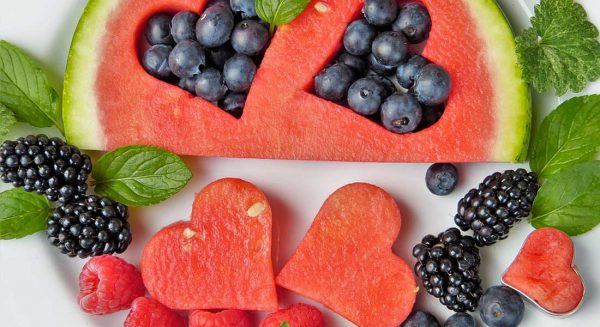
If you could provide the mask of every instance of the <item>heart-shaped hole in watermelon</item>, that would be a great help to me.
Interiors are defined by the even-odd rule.
[[[157,78],[191,93],[215,105],[239,119],[242,115],[247,95],[270,40],[269,26],[256,15],[255,0],[214,0],[207,3],[206,7],[199,13],[190,10],[176,11],[160,11],[149,17],[139,33],[138,46],[139,59],[146,72]]]
[[[340,44],[340,50],[316,76],[307,91],[325,99],[346,107],[367,118],[384,126],[389,131],[402,134],[420,131],[431,126],[439,120],[443,113],[451,88],[451,79],[447,71],[421,55],[431,31],[432,21],[427,8],[419,2],[413,1],[379,0],[367,0],[355,19],[348,24]]]

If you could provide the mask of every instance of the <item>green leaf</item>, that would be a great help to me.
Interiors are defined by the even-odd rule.
[[[591,161],[579,164],[563,170],[549,178],[540,188],[533,204],[530,222],[535,228],[546,227],[552,227],[557,228],[572,236],[581,234],[589,231],[600,223],[600,161]]]
[[[573,98],[563,103],[548,116],[544,120],[535,138],[531,152],[530,161],[531,168],[542,178],[547,178],[561,170],[579,163],[594,159],[600,148],[600,95],[592,95]]]
[[[310,0],[256,0],[256,10],[259,17],[270,24],[271,34],[274,30],[274,26],[280,26],[290,22],[303,12],[306,7],[310,2]]]
[[[181,158],[163,149],[155,147],[135,145],[120,148],[104,155],[98,160],[93,169],[92,174],[96,184],[95,189],[96,193],[113,199],[129,206],[145,206],[158,203],[166,199],[180,191],[192,177],[192,173]]]
[[[290,324],[284,321],[280,326],[281,327],[290,327]]]
[[[58,96],[55,90],[51,87],[45,74],[39,66],[28,56],[21,50],[15,46],[5,41],[0,40],[0,103],[12,110],[18,121],[25,122],[36,127],[48,127],[54,125],[62,132],[63,129],[59,119],[60,111],[58,104]]]
[[[9,239],[20,238],[46,229],[47,225],[47,219],[50,217],[52,210],[48,201],[45,197],[31,192],[26,192],[20,188],[15,188],[10,190],[0,193],[0,239]]]
[[[13,113],[7,108],[1,104],[0,105],[0,138],[4,137],[10,130],[12,127],[16,122],[16,118],[15,118]]]
[[[600,44],[597,39],[599,34],[597,28],[587,20],[587,15],[583,7],[572,0],[542,0],[540,4],[535,6],[535,16],[531,19],[532,27],[526,30],[516,38],[516,49],[519,62],[523,69],[524,78],[533,84],[536,89],[540,92],[550,91],[553,87],[559,96],[569,91],[579,92],[583,90],[588,82],[597,80],[600,76]]]

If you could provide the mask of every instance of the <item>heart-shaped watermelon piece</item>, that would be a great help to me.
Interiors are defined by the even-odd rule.
[[[237,179],[221,179],[210,184],[197,194],[193,207],[191,221],[175,223],[162,229],[149,240],[143,251],[141,262],[141,271],[144,283],[152,297],[171,308],[184,310],[205,309],[277,310],[277,301],[271,257],[272,227],[271,209],[265,195],[255,186],[245,181]]]
[[[393,198],[383,190],[370,184],[358,183],[345,186],[333,193],[324,203],[308,232],[290,259],[276,278],[277,284],[323,304],[359,326],[368,327],[396,326],[406,319],[413,307],[418,289],[413,271],[404,260],[394,254],[391,249],[400,230],[401,222],[400,211]]]
[[[573,263],[574,257],[574,244],[567,234],[555,228],[540,228],[529,235],[520,252],[502,277],[502,283],[516,290],[531,300],[545,311],[557,315],[563,315],[571,313],[577,310],[583,299],[584,293],[584,283]]]

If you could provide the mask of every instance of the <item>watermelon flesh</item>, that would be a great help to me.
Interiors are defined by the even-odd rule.
[[[90,0],[74,37],[65,78],[64,119],[68,141],[85,149],[105,150],[132,143],[161,146],[180,154],[208,156],[357,161],[460,162],[485,161],[519,161],[525,158],[531,120],[529,90],[517,65],[513,35],[495,0],[423,0],[432,17],[433,27],[423,55],[448,70],[452,78],[453,88],[443,116],[434,126],[413,134],[395,134],[341,106],[311,94],[313,78],[338,52],[346,25],[359,14],[363,2],[358,0],[315,1],[293,22],[278,29],[267,51],[250,90],[242,118],[238,120],[208,102],[146,74],[140,63],[139,41],[144,24],[154,12],[190,9],[199,13],[205,4],[205,0]]]
[[[343,187],[332,194],[325,202],[315,218],[308,232],[290,259],[276,278],[277,284],[323,304],[359,326],[366,327],[376,327],[397,326],[404,321],[411,311],[415,302],[418,289],[413,271],[404,261],[393,253],[391,248],[399,233],[401,224],[400,211],[393,198],[383,190],[373,185],[362,183],[355,183]]]

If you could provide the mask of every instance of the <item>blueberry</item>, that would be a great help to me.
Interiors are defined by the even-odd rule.
[[[229,40],[234,24],[234,19],[233,14],[228,7],[221,5],[213,5],[213,6],[206,8],[197,22],[196,27],[196,36],[201,45],[208,47],[214,47],[221,46]]]
[[[447,319],[445,323],[444,322],[444,327],[476,327],[476,323],[473,317],[470,315],[466,313],[455,313]]]
[[[145,70],[151,75],[155,77],[163,79],[167,78],[171,76],[171,71],[169,65],[169,55],[173,49],[170,45],[157,44],[159,45],[154,45],[147,50],[143,55],[142,64]]]
[[[218,101],[220,99],[224,96],[227,90],[221,74],[219,71],[213,68],[206,68],[197,78],[195,84],[195,91],[196,95],[205,99],[212,102]]]
[[[200,73],[200,68],[205,65],[205,54],[203,48],[197,41],[185,40],[176,45],[171,52],[169,56],[169,66],[173,74],[181,78],[191,77]]]
[[[408,44],[406,38],[399,32],[391,31],[387,31],[379,34],[373,41],[371,50],[376,59],[382,64],[390,66],[398,66],[406,59],[408,52]]]
[[[399,84],[404,88],[409,89],[413,86],[415,77],[418,75],[423,67],[430,62],[425,58],[420,55],[414,55],[405,63],[399,65],[396,71],[396,77]]]
[[[229,113],[235,117],[239,119],[242,115],[246,99],[246,94],[240,93],[233,93],[229,92],[231,93],[227,93],[223,100],[221,102],[220,107],[225,111]]]
[[[452,192],[456,186],[458,182],[458,174],[457,170],[455,166],[449,163],[437,163],[430,166],[427,171],[425,179],[426,179],[426,184],[428,188],[433,194],[438,195],[446,195]]]
[[[435,64],[427,64],[422,69],[420,73],[416,76],[413,89],[418,101],[425,105],[439,105],[445,103],[448,99],[451,88],[451,78],[447,71]]]
[[[353,72],[349,67],[341,63],[337,63],[322,70],[315,78],[315,93],[322,98],[333,101],[337,101],[341,100],[346,96],[349,88],[353,81]]]
[[[358,76],[362,76],[366,73],[368,69],[368,65],[364,58],[357,56],[351,54],[347,52],[344,52],[338,56],[336,62],[342,63],[346,65],[353,70],[354,73]]]
[[[183,78],[179,80],[178,85],[181,88],[191,93],[196,94],[195,89],[196,81],[199,75],[194,75],[194,76],[187,78]]]
[[[379,109],[386,95],[386,91],[379,81],[371,78],[363,78],[354,82],[350,87],[348,91],[348,103],[351,109],[362,115],[371,115],[376,113]]]
[[[240,13],[243,19],[256,17],[257,15],[255,5],[255,0],[230,0],[230,4],[232,11],[236,13]]]
[[[240,54],[236,54],[225,63],[223,70],[224,79],[228,88],[234,92],[246,92],[250,87],[254,78],[257,68],[255,64],[250,57]]]
[[[181,11],[174,16],[171,22],[171,34],[174,40],[178,43],[184,40],[195,40],[195,28],[197,21],[199,17],[196,13],[189,11]]]
[[[395,31],[402,32],[412,44],[423,42],[428,38],[432,25],[431,18],[426,8],[420,3],[413,2],[404,4],[401,8],[397,18],[392,25],[392,29]]]
[[[371,25],[380,26],[390,25],[396,18],[398,11],[398,5],[396,0],[366,0],[362,11],[366,19]]]
[[[437,106],[422,106],[423,112],[423,116],[419,128],[419,130],[425,129],[432,126],[440,119],[443,114],[444,110],[444,105],[439,105]]]
[[[382,64],[374,55],[372,52],[367,58],[369,67],[371,70],[378,74],[388,76],[392,74],[396,69],[396,67]]]
[[[399,327],[440,327],[440,325],[436,318],[430,313],[421,311],[413,311],[407,318]]]
[[[519,294],[511,288],[504,286],[493,286],[486,290],[480,299],[479,303],[480,317],[489,327],[511,327],[516,326],[522,321],[524,310],[524,304]]]
[[[367,55],[371,50],[371,46],[373,41],[377,35],[377,31],[375,27],[371,25],[364,19],[361,19],[354,21],[348,25],[344,34],[343,39],[344,48],[352,55]]]
[[[171,35],[171,23],[173,15],[166,13],[157,13],[150,17],[146,25],[144,32],[146,39],[150,45],[165,44],[169,45],[173,43],[173,39]]]
[[[239,53],[251,56],[257,55],[264,50],[269,40],[269,32],[267,28],[258,22],[253,20],[244,20],[236,25],[231,36],[231,43],[233,48]]]
[[[386,99],[381,108],[381,119],[384,126],[389,130],[395,133],[408,133],[414,131],[418,126],[422,118],[422,110],[417,100],[410,94],[394,94]]]
[[[206,8],[217,5],[220,5],[225,7],[230,8],[230,1],[228,0],[209,0],[206,5]]]
[[[208,63],[214,67],[221,69],[224,67],[225,62],[229,59],[235,54],[235,50],[231,46],[229,43],[228,43],[216,48],[209,48],[205,50],[207,54]]]

